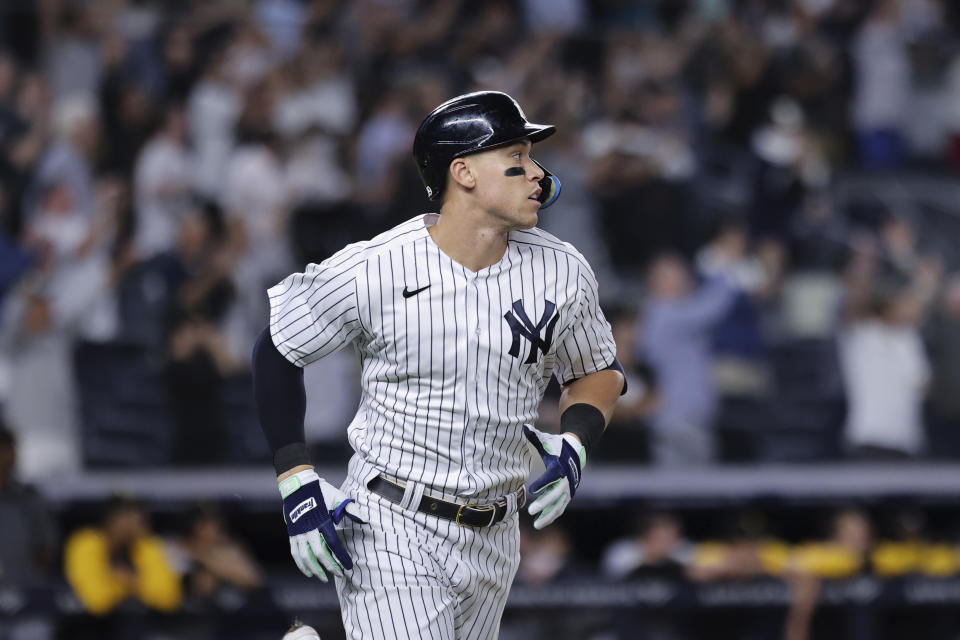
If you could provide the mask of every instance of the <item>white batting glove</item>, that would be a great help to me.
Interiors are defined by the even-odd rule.
[[[531,445],[541,457],[546,468],[546,472],[530,485],[530,493],[537,498],[529,505],[528,510],[531,516],[536,516],[533,526],[539,530],[550,524],[562,514],[572,499],[580,483],[581,473],[586,461],[586,450],[576,437],[570,434],[557,435],[545,433],[532,427],[523,425],[524,434]]]
[[[285,634],[281,640],[320,640],[318,632],[310,626],[298,623]]]
[[[283,512],[290,540],[291,554],[298,568],[308,577],[315,576],[325,583],[328,579],[327,572],[342,577],[345,569],[352,569],[352,560],[338,535],[336,526],[346,516],[357,522],[366,523],[366,515],[362,508],[339,489],[318,476],[314,470],[304,470],[285,479],[278,484],[283,501]]]

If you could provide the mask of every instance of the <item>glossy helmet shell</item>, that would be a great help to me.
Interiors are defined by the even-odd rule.
[[[462,95],[442,103],[429,114],[420,125],[414,141],[413,156],[430,200],[438,200],[442,195],[450,162],[459,157],[526,139],[535,144],[556,132],[555,126],[530,123],[515,100],[505,93],[493,91],[482,91]],[[560,191],[560,182],[538,162],[545,175],[541,182],[541,208],[545,208],[555,201]]]

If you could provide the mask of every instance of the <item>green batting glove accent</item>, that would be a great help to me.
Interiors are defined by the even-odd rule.
[[[287,478],[279,483],[279,489],[283,500],[302,486],[300,479],[295,475],[294,475]]]

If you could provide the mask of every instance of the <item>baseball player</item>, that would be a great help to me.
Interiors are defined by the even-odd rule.
[[[441,201],[440,212],[418,216],[370,240],[349,245],[328,259],[290,276],[269,290],[271,318],[253,350],[254,384],[261,424],[272,448],[293,559],[304,574],[325,581],[333,574],[348,638],[495,638],[519,558],[518,512],[526,503],[538,530],[559,518],[575,494],[591,449],[602,434],[624,382],[610,328],[598,305],[597,284],[592,270],[575,248],[536,228],[539,210],[554,203],[561,183],[530,155],[532,145],[554,134],[555,126],[529,123],[514,99],[501,92],[476,92],[441,103],[421,124],[414,140],[414,157],[430,199]],[[301,368],[349,344],[353,346],[362,364],[362,400],[347,433],[354,454],[344,484],[338,489],[316,475],[304,444],[305,393]],[[560,436],[533,428],[543,393],[552,375],[562,383]],[[546,471],[525,489],[534,454],[542,458]]]

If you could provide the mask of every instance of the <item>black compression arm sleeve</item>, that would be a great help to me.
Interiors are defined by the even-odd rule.
[[[252,362],[254,393],[261,425],[272,452],[274,464],[278,474],[300,464],[310,464],[305,444],[304,423],[306,404],[303,370],[283,357],[274,345],[267,326],[259,336],[253,350]]]

